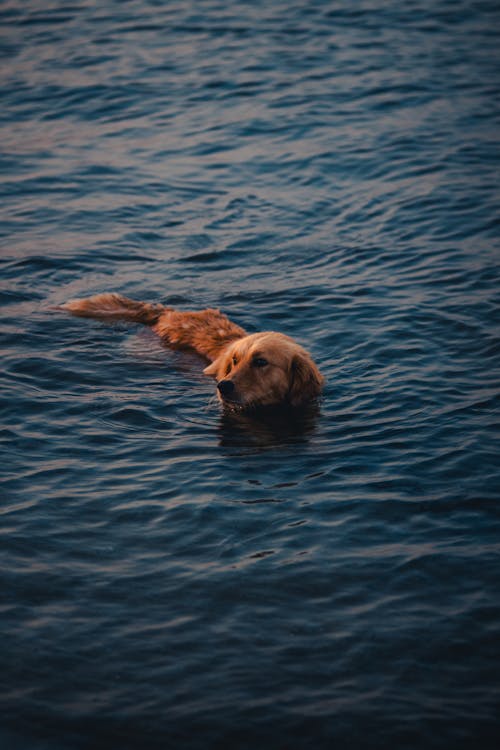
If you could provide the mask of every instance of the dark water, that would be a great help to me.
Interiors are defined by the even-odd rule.
[[[499,316],[500,10],[488,0],[194,2],[5,0],[0,6],[1,50],[2,467],[0,700],[3,747],[21,750],[139,749],[456,748],[495,746],[499,702]],[[70,298],[110,290],[187,309],[218,305],[249,331],[273,328],[292,335],[312,351],[328,381],[320,414],[306,424],[239,422],[222,417],[197,356],[170,352],[145,328],[69,318],[50,308]]]

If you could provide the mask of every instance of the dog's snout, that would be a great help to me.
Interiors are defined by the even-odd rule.
[[[220,392],[224,396],[228,396],[233,392],[235,387],[234,384],[231,380],[224,379],[218,382],[217,387]]]

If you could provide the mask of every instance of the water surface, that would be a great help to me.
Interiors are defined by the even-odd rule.
[[[0,4],[1,95],[0,130],[2,365],[1,638],[0,700],[4,745],[21,750],[180,748],[493,748],[498,729],[499,557],[499,85],[500,11],[491,1],[225,2],[10,0]],[[328,382],[319,414],[302,424],[229,418],[221,413],[197,355],[168,351],[147,328],[71,318],[51,309],[69,298],[105,291],[190,309],[217,305],[250,332],[273,328],[295,337],[312,352]]]

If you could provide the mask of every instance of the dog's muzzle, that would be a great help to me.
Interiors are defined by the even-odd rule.
[[[217,383],[217,387],[220,393],[224,397],[231,397],[235,389],[234,383],[230,380],[224,379]]]

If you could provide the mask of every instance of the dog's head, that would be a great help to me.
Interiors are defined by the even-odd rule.
[[[246,336],[231,343],[224,350],[203,372],[208,375],[214,376],[217,380],[218,396],[224,404],[245,409],[257,407],[284,404],[299,406],[306,404],[319,396],[324,380],[317,367],[308,353],[292,339],[282,334],[273,332],[264,332]]]

